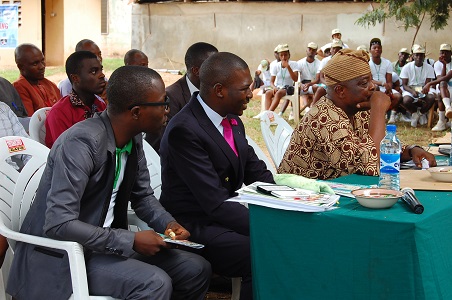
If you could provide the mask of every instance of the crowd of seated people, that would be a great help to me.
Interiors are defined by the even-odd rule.
[[[41,50],[32,44],[18,45],[14,56],[21,76],[12,85],[1,79],[3,124],[2,135],[27,135],[22,125],[41,107],[51,107],[46,119],[46,144],[52,151],[35,201],[25,221],[26,233],[80,242],[91,253],[87,262],[91,292],[123,298],[145,299],[150,296],[160,299],[204,299],[212,272],[222,276],[242,278],[241,299],[253,299],[248,210],[238,203],[226,202],[241,185],[259,181],[274,183],[273,176],[248,143],[244,133],[246,129],[239,117],[253,96],[252,87],[258,88],[265,99],[265,110],[276,110],[289,87],[299,82],[299,93],[306,107],[305,115],[296,128],[278,171],[313,178],[327,179],[354,173],[377,176],[379,169],[379,142],[384,136],[385,123],[408,120],[413,127],[425,124],[427,112],[437,103],[439,111],[439,121],[432,130],[441,131],[450,128],[452,113],[450,94],[452,88],[451,45],[441,44],[439,61],[432,66],[425,59],[426,49],[419,45],[400,49],[398,60],[392,63],[382,56],[382,40],[373,37],[369,43],[352,50],[344,43],[339,29],[333,29],[331,42],[320,48],[314,41],[306,44],[306,58],[292,60],[288,44],[280,44],[274,50],[275,61],[262,60],[253,80],[248,64],[235,54],[219,51],[215,46],[202,42],[190,45],[185,56],[187,74],[167,88],[158,73],[148,67],[148,57],[141,50],[131,49],[124,57],[124,66],[115,71],[108,82],[103,72],[101,51],[93,41],[85,39],[79,42],[65,64],[67,78],[57,85],[45,78],[45,59]],[[49,261],[44,269],[33,261],[32,248],[19,242],[7,290],[18,299],[28,299],[38,288],[41,298],[57,295],[67,297],[71,290],[65,273],[46,290],[39,290],[39,282],[44,282],[57,265],[66,264],[64,256],[58,263]],[[170,248],[155,232],[131,233],[125,227],[128,200],[139,217],[163,233],[205,244],[205,249],[197,254]],[[141,132],[162,158],[162,193],[160,203],[153,195],[144,159]],[[404,145],[402,160],[412,159],[418,166],[423,158],[436,165],[433,155],[414,145]],[[115,263],[130,271],[139,270],[150,277],[117,275]],[[36,277],[36,271],[44,276],[29,288],[17,283]],[[344,127],[343,135],[325,133],[328,126]],[[324,120],[325,112],[331,112],[340,117]],[[0,257],[5,252],[7,247],[0,247]],[[286,102],[281,105],[281,115],[287,106]],[[260,75],[262,83],[255,83]]]

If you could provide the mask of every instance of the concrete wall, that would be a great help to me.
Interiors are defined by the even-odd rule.
[[[304,57],[307,43],[313,41],[320,46],[330,42],[332,28],[341,28],[343,41],[353,49],[362,44],[368,44],[372,37],[381,37],[384,49],[383,56],[391,60],[396,60],[398,49],[411,46],[414,30],[405,31],[393,19],[375,27],[365,28],[353,24],[371,5],[367,2],[322,2],[300,3],[240,2],[200,3],[180,3],[148,4],[134,4],[132,16],[132,47],[143,50],[149,57],[150,66],[154,68],[180,69],[184,67],[184,57],[186,49],[195,42],[204,41],[213,44],[221,51],[233,52],[246,60],[253,70],[264,57],[273,61],[273,50],[279,43],[288,43],[291,50],[291,59],[298,60]],[[427,19],[416,40],[417,43],[426,44],[432,58],[437,59],[440,43],[452,43],[447,33],[451,33],[452,25],[447,26],[445,30],[436,33],[429,30],[430,24]]]
[[[109,16],[109,34],[102,34],[100,45],[104,56],[119,56],[123,57],[126,52],[131,49],[132,20],[132,6],[128,0],[110,0],[108,4]]]
[[[21,14],[22,24],[18,30],[18,43],[32,43],[40,47],[41,47],[42,36],[41,31],[41,17],[40,13],[41,9],[41,0],[22,0],[21,5],[22,5]],[[15,66],[14,55],[14,49],[0,49],[0,67],[6,66],[13,67]]]

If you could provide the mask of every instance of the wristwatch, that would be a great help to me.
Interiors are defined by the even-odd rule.
[[[423,149],[421,146],[415,145],[410,145],[408,146],[407,147],[409,156],[412,157],[412,149],[416,147]]]

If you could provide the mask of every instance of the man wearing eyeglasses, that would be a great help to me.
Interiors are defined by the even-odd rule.
[[[64,132],[52,147],[34,202],[25,219],[21,229],[25,233],[54,239],[79,242],[83,247],[90,295],[110,296],[121,299],[156,299],[203,300],[207,291],[211,275],[210,265],[203,257],[177,249],[171,249],[157,232],[167,234],[174,233],[174,239],[187,239],[191,235],[161,205],[154,195],[151,186],[140,133],[144,131],[158,132],[166,120],[168,102],[165,96],[164,84],[159,74],[151,69],[138,66],[124,66],[113,72],[107,91],[109,102],[107,110],[87,120],[76,124]],[[70,275],[66,252],[55,250],[18,242],[8,281],[8,293],[17,299],[68,299],[72,291]],[[155,230],[128,231],[127,213],[129,202],[137,216]]]
[[[250,88],[252,79],[248,65],[239,57],[231,53],[219,52],[209,57],[202,65],[200,71],[200,91],[193,94],[190,101],[169,123],[162,139],[160,151],[162,166],[162,194],[160,200],[164,207],[176,217],[191,233],[191,240],[205,244],[202,254],[212,265],[213,271],[222,276],[243,278],[240,294],[240,300],[252,299],[252,290],[248,209],[239,203],[226,202],[244,183],[249,184],[258,181],[273,183],[273,176],[266,168],[265,163],[258,159],[252,147],[247,143],[244,125],[238,116],[242,115],[252,95]]]

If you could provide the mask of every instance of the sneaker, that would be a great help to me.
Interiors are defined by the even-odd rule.
[[[411,122],[411,117],[407,115],[403,114],[400,115],[400,120],[404,122]]]
[[[444,131],[446,128],[446,122],[442,121],[438,121],[438,122],[432,129],[432,131]]]
[[[449,107],[446,111],[446,116],[448,119],[452,119],[452,107]]]
[[[413,114],[412,112],[411,119],[411,126],[413,127],[417,127],[417,124],[420,118],[420,113],[416,112],[414,112]]]
[[[388,124],[392,124],[396,122],[396,116],[393,114],[391,114],[389,119]]]
[[[294,120],[293,112],[291,111],[288,118],[289,122],[291,120]]]
[[[420,125],[424,125],[428,123],[428,119],[426,114],[421,114],[419,119],[419,123]]]

